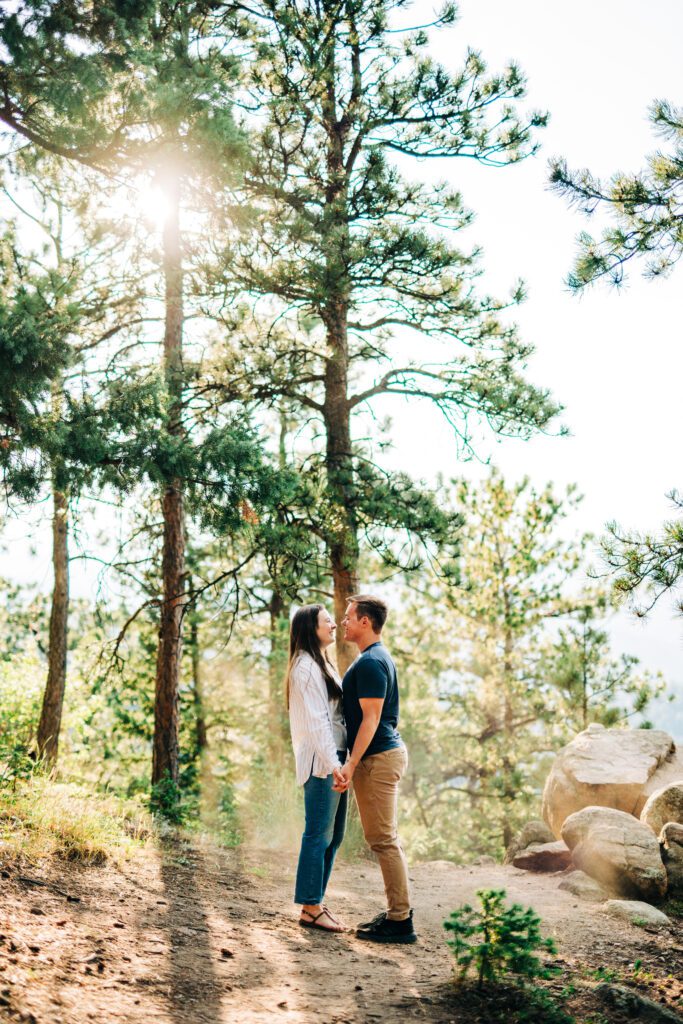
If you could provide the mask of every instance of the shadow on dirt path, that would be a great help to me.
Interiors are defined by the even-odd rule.
[[[161,852],[161,878],[166,907],[162,926],[168,938],[167,978],[168,982],[168,1013],[173,1024],[186,1024],[190,1021],[214,1023],[222,1020],[222,999],[226,983],[219,975],[215,957],[222,954],[214,949],[210,928],[210,919],[205,906],[202,880],[204,867],[200,854],[176,843],[164,843]]]

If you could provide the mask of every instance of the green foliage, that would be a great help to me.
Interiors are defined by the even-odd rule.
[[[647,169],[637,174],[616,174],[605,185],[587,171],[571,172],[563,159],[551,164],[551,182],[555,189],[588,215],[607,210],[615,226],[606,228],[598,241],[585,232],[580,238],[578,256],[567,283],[576,291],[604,278],[616,286],[621,285],[629,262],[635,260],[643,263],[645,276],[651,278],[669,274],[683,254],[681,219],[683,215],[683,110],[665,101],[655,101],[649,111],[655,133],[670,144],[669,153],[658,150],[649,157]],[[617,596],[631,598],[637,614],[645,616],[662,594],[678,590],[683,576],[683,527],[679,519],[666,522],[658,535],[624,530],[616,523],[611,523],[602,544],[605,557],[614,574],[614,589]],[[683,506],[676,491],[669,496],[678,512]]]
[[[14,791],[18,781],[29,779],[34,773],[36,769],[35,759],[30,756],[23,745],[19,743],[6,743],[7,737],[4,733],[0,735],[0,789],[10,786]]]
[[[30,779],[39,768],[34,756],[35,729],[38,718],[42,685],[42,674],[35,656],[24,654],[15,656],[15,661],[0,661],[0,789],[15,789],[20,781]]]
[[[581,236],[579,254],[568,282],[573,289],[579,290],[604,277],[615,285],[622,284],[627,264],[633,259],[642,260],[647,278],[668,274],[683,254],[683,239],[680,228],[683,205],[683,110],[665,101],[657,101],[651,106],[650,117],[656,134],[671,144],[671,152],[656,151],[648,160],[647,170],[637,174],[616,174],[605,185],[588,171],[570,172],[564,160],[555,160],[551,166],[551,185],[588,215],[607,207],[614,223],[597,241],[586,232]]]
[[[662,596],[668,594],[676,597],[678,610],[683,612],[683,600],[679,597],[683,572],[683,522],[679,517],[664,523],[658,534],[624,530],[615,522],[608,524],[608,532],[602,542],[604,556],[613,573],[615,595],[620,599],[627,599],[638,616],[644,617]],[[683,509],[683,499],[675,490],[669,497],[678,515]]]
[[[11,128],[51,152],[109,172],[149,163],[149,141],[157,153],[165,144],[164,158],[171,146],[186,159],[189,170],[200,165],[204,174],[211,173],[221,178],[239,162],[242,141],[231,115],[236,60],[217,37],[243,34],[241,14],[231,15],[202,0],[170,8],[163,2],[80,5],[57,0],[48,3],[20,0],[11,12],[0,13],[0,41],[5,45],[0,70],[8,103],[1,119]]]
[[[461,984],[473,969],[480,990],[486,983],[497,983],[511,975],[522,981],[550,977],[559,972],[557,967],[547,966],[535,955],[541,951],[552,954],[558,952],[552,939],[541,937],[540,919],[531,907],[525,910],[519,904],[505,905],[506,890],[479,890],[477,894],[482,908],[478,910],[467,904],[454,911],[443,924],[449,935],[447,942],[455,958],[456,983]]]
[[[182,799],[183,795],[180,785],[167,774],[152,787],[149,802],[150,810],[154,814],[173,825],[183,825],[187,815],[187,808]]]
[[[42,452],[49,437],[49,426],[36,420],[35,406],[48,395],[51,382],[70,362],[70,352],[65,338],[74,325],[73,309],[57,311],[43,293],[44,281],[36,278],[29,284],[20,284],[10,296],[4,289],[0,296],[0,359],[4,368],[0,385],[0,470],[7,490],[26,498],[34,497],[43,475]]]
[[[612,608],[596,586],[575,586],[588,538],[564,539],[558,528],[579,501],[571,488],[566,496],[558,495],[551,486],[536,490],[527,480],[508,485],[495,470],[479,488],[461,483],[449,499],[465,520],[459,533],[461,586],[447,588],[434,573],[414,570],[388,626],[388,642],[397,659],[403,697],[401,730],[412,756],[403,788],[410,812],[405,836],[415,857],[466,860],[484,854],[499,857],[525,819],[536,816],[550,755],[592,720],[610,726],[638,720],[664,688],[661,680],[640,671],[634,657],[613,657],[603,625]]]

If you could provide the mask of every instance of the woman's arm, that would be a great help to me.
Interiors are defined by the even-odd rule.
[[[310,738],[316,753],[321,760],[327,774],[332,773],[334,769],[341,767],[335,745],[329,713],[328,697],[324,679],[319,668],[312,659],[301,659],[292,667],[291,680],[292,687],[297,689],[303,699],[296,704],[300,711],[303,728]]]

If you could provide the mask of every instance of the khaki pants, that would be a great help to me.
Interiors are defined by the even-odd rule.
[[[406,748],[402,746],[384,752],[369,756],[360,761],[353,776],[353,787],[365,837],[370,847],[377,855],[382,873],[386,894],[388,919],[403,920],[409,916],[411,906],[407,862],[399,840],[397,828],[397,811],[399,783],[407,768],[408,760]]]

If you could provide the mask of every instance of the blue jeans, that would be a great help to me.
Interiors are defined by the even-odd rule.
[[[348,794],[333,791],[333,774],[322,779],[311,775],[304,785],[305,828],[303,833],[297,871],[294,902],[298,904],[317,905],[322,903],[336,854],[344,836]],[[346,751],[338,753],[343,764],[346,756]]]

